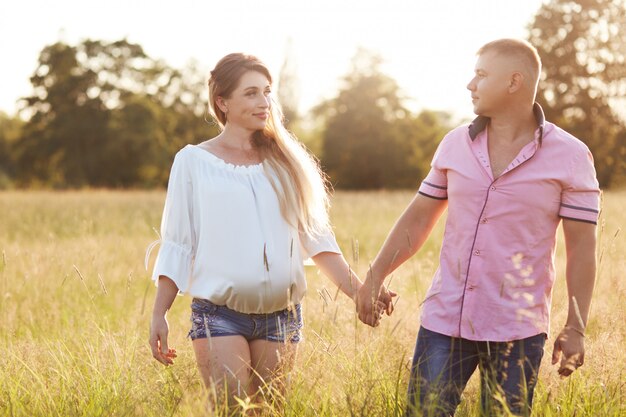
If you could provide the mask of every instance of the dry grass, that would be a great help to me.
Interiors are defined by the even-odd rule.
[[[150,310],[155,291],[143,266],[144,250],[156,236],[153,231],[159,224],[164,195],[160,192],[122,192],[88,191],[80,192],[0,192],[0,392],[0,416],[201,416],[205,395],[195,366],[191,345],[187,339],[189,298],[178,298],[170,314],[171,344],[179,350],[177,365],[165,369],[152,359],[146,342]],[[337,294],[331,283],[308,266],[309,290],[304,302],[306,342],[301,345],[297,368],[292,374],[284,413],[267,406],[262,413],[268,416],[401,416],[411,355],[418,326],[418,307],[436,267],[442,228],[441,222],[421,252],[395,273],[390,286],[400,294],[395,313],[374,331],[357,322],[351,301]],[[626,192],[612,192],[605,195],[599,250],[601,261],[587,340],[587,364],[571,378],[562,380],[549,362],[554,331],[547,343],[534,409],[536,416],[626,416],[625,382],[625,285],[621,275],[626,268],[626,245],[624,236]],[[341,247],[358,272],[363,274],[398,215],[412,197],[412,192],[339,193],[334,198],[333,219]],[[563,244],[559,245],[557,262],[558,278],[554,293],[552,328],[559,329],[566,317]],[[475,378],[466,392],[458,416],[476,416],[477,384]]]

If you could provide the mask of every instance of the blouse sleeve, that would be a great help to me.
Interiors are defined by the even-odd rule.
[[[176,156],[173,163],[168,184],[167,194],[161,224],[161,244],[151,278],[158,283],[159,276],[165,276],[173,280],[180,292],[184,292],[188,289],[194,256],[196,242],[193,222],[192,183],[188,165],[180,151]]]
[[[341,254],[341,251],[337,243],[332,230],[328,229],[321,234],[312,235],[302,232],[300,234],[300,239],[303,250],[304,250],[303,257],[305,259],[309,258],[323,252],[331,252]]]

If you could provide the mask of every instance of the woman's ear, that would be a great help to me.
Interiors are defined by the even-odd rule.
[[[216,100],[216,103],[219,109],[225,114],[229,113],[228,112],[228,107],[226,103],[226,101],[222,96],[218,96]]]

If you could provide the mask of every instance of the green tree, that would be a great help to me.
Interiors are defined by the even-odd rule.
[[[394,80],[381,72],[380,68],[382,61],[380,57],[361,48],[353,58],[351,72],[342,79],[344,84],[336,98],[322,103],[313,112],[324,121],[322,164],[336,187],[355,189],[413,187],[427,173],[428,163],[438,142],[447,130],[440,115],[426,111],[415,117],[404,107],[399,87]]]
[[[405,166],[410,167],[412,176],[408,173],[399,173],[395,180],[401,187],[416,188],[429,171],[432,158],[439,143],[451,128],[451,115],[445,112],[439,111],[438,112],[425,109],[416,115],[410,115],[406,118],[398,123],[398,137],[402,138],[406,148],[406,153],[404,161]]]
[[[23,138],[16,144],[18,177],[22,180],[32,183],[42,182],[58,185],[65,183],[75,186],[83,185],[93,176],[98,167],[93,160],[98,154],[89,150],[104,142],[108,115],[101,98],[90,89],[98,78],[98,74],[85,68],[80,68],[76,48],[60,43],[56,43],[45,48],[40,55],[40,64],[31,79],[34,91],[33,95],[25,100],[26,105],[23,109],[23,115],[30,116],[30,120],[25,124]]]
[[[542,5],[530,25],[529,40],[538,50],[543,62],[543,72],[540,83],[538,99],[546,111],[546,117],[585,142],[593,152],[599,181],[603,187],[612,186],[624,181],[626,174],[625,114],[618,115],[616,109],[625,109],[626,82],[626,0],[553,0]]]
[[[12,150],[16,142],[21,135],[22,123],[20,119],[16,117],[10,117],[5,113],[0,111],[0,189],[8,188],[10,186],[15,175],[15,162]]]
[[[193,63],[183,70],[176,70],[146,55],[141,46],[124,40],[112,42],[86,40],[75,46],[59,42],[44,48],[39,57],[39,64],[32,77],[33,94],[23,100],[22,116],[28,119],[21,138],[15,146],[18,179],[23,186],[37,184],[60,187],[103,186],[109,187],[146,186],[165,183],[173,154],[184,144],[196,141],[202,137],[202,131],[210,131],[211,127],[204,121],[205,103],[204,77]]]

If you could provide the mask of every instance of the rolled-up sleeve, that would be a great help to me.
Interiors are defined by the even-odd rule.
[[[176,156],[173,163],[168,184],[167,194],[161,224],[161,244],[151,278],[158,283],[159,276],[165,276],[171,279],[176,285],[180,292],[186,292],[189,286],[194,258],[195,240],[192,206],[192,184],[188,166],[180,152]]]
[[[304,259],[311,257],[323,252],[331,252],[341,254],[341,251],[338,245],[332,230],[328,229],[323,232],[318,234],[312,235],[302,232],[300,234],[300,239],[302,247],[304,251],[303,256]]]
[[[443,148],[446,141],[445,137],[444,139],[440,144],[437,149],[431,163],[431,170],[421,184],[419,188],[418,193],[427,197],[442,200],[447,200],[448,196],[447,189],[447,179],[446,172],[441,167],[441,160],[444,156]]]
[[[587,148],[583,151],[579,152],[573,160],[569,172],[569,182],[564,188],[561,195],[561,202],[559,212],[560,218],[597,224],[599,213],[599,209],[600,191],[593,162],[593,158],[591,153]]]

